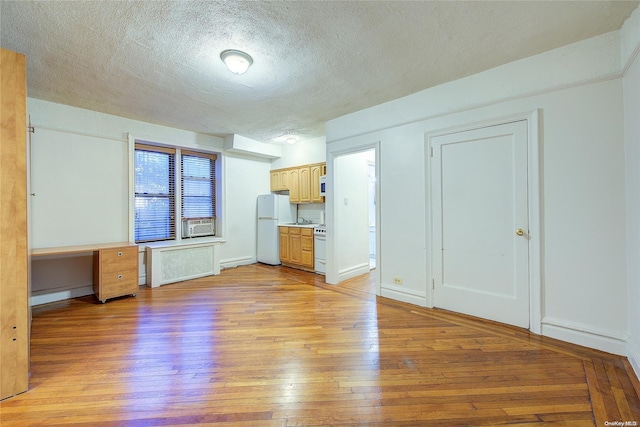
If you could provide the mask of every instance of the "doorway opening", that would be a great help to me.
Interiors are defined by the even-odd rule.
[[[328,152],[328,170],[332,179],[332,191],[327,202],[327,209],[331,214],[333,235],[327,237],[328,252],[331,247],[331,265],[327,264],[327,283],[335,284],[370,272],[375,279],[376,294],[380,295],[380,270],[379,187],[378,181],[379,169],[378,160],[379,142],[335,153]]]

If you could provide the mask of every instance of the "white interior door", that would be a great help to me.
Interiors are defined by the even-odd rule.
[[[529,327],[528,216],[527,159],[528,146],[526,120],[431,138],[431,177],[433,236],[433,288],[434,306],[525,328]]]

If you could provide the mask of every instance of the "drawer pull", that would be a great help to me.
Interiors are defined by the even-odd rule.
[[[117,255],[120,256],[124,255],[123,254],[123,252],[119,251]]]
[[[120,273],[117,277],[120,281],[123,277]]]

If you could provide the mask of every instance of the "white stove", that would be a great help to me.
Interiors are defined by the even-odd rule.
[[[315,253],[314,268],[315,272],[319,274],[326,274],[326,225],[319,225],[314,227],[314,255]]]
[[[314,235],[322,235],[322,236],[326,235],[326,226],[324,225],[318,225],[314,227]]]

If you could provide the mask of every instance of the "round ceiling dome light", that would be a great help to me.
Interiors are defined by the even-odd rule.
[[[232,49],[228,49],[221,52],[220,57],[230,71],[235,74],[244,74],[248,69],[252,65],[253,61],[252,57],[248,54],[244,52],[237,50]]]

